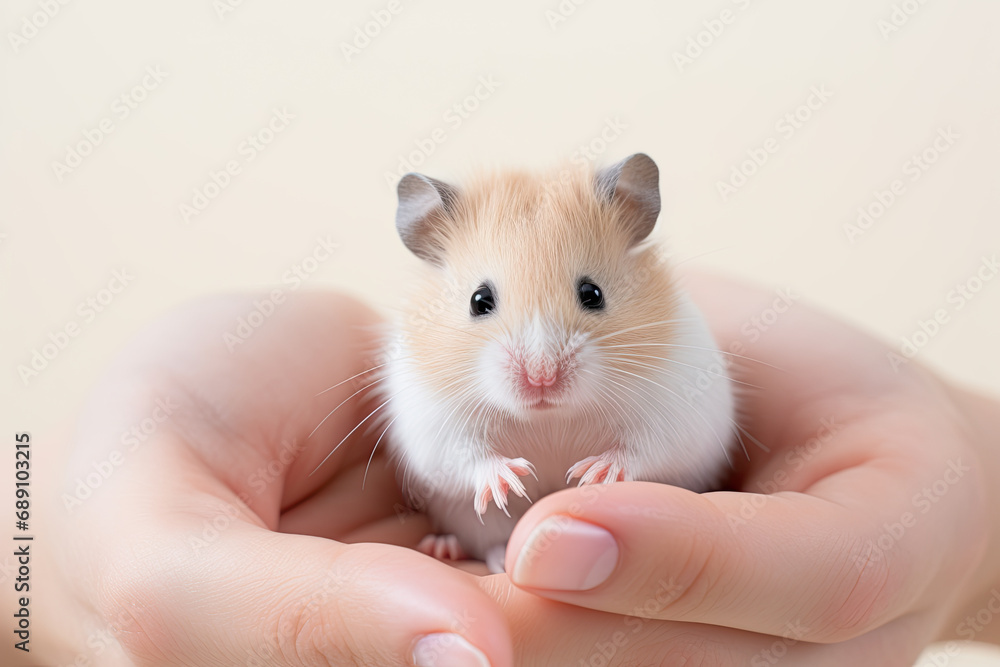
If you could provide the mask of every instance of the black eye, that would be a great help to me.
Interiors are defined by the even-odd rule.
[[[578,297],[582,306],[588,309],[598,310],[604,308],[604,297],[603,292],[599,286],[591,282],[583,281],[578,288]]]
[[[491,288],[484,284],[477,289],[472,296],[471,301],[471,313],[473,317],[477,317],[485,315],[491,312],[495,307],[495,299]]]

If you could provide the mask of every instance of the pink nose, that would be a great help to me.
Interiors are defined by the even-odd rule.
[[[546,373],[535,372],[529,371],[525,371],[525,378],[528,384],[534,387],[550,387],[556,383],[557,379],[557,374],[555,370],[553,370]]]

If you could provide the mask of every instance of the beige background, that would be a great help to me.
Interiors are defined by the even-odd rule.
[[[155,4],[98,0],[60,5],[52,18],[40,17],[38,0],[3,2],[0,210],[0,401],[4,431],[48,432],[68,419],[103,366],[133,332],[176,303],[211,292],[272,287],[313,252],[319,238],[329,236],[339,249],[307,278],[304,288],[344,288],[388,309],[413,262],[393,230],[394,194],[386,176],[423,141],[441,139],[419,170],[450,179],[477,165],[551,166],[593,142],[602,163],[642,150],[659,163],[665,206],[657,234],[668,240],[677,260],[789,289],[898,345],[940,308],[949,318],[917,356],[955,378],[1000,394],[1000,279],[991,280],[959,310],[948,294],[1000,250],[1000,40],[995,39],[1000,4],[989,0],[897,2],[918,9],[898,29],[883,35],[895,9],[893,0],[660,2],[608,0],[484,3],[449,0],[399,0],[350,3],[186,0]],[[850,243],[843,227],[898,177],[906,191],[864,234]],[[178,208],[232,159],[241,169],[202,213],[185,222]],[[716,184],[772,136],[780,148],[725,202]],[[58,332],[75,323],[80,330],[38,376],[24,382],[17,371]],[[107,118],[114,129],[61,181],[53,166]],[[913,183],[903,169],[949,126],[959,138]],[[673,57],[726,9],[731,20],[692,63],[680,69]],[[267,126],[276,108],[295,116],[251,162],[239,148],[244,140]],[[788,138],[775,124],[806,101],[815,86],[833,94]],[[91,321],[78,304],[94,298],[122,268],[135,278]],[[393,17],[350,62],[343,51],[374,12]],[[148,67],[167,74],[123,119],[120,97],[142,82]],[[482,77],[498,83],[459,124],[449,109],[474,94]],[[599,139],[608,122],[625,127],[604,146]]]

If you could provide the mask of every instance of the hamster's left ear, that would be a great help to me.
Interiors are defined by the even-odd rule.
[[[398,202],[396,217],[396,228],[402,240],[409,250],[419,257],[434,264],[442,264],[444,249],[441,244],[439,223],[453,205],[458,193],[455,188],[441,181],[413,172],[404,175],[397,186]]]
[[[659,188],[659,173],[655,162],[646,154],[636,153],[611,166],[599,171],[596,176],[596,185],[599,195],[607,201],[616,203],[623,208],[632,246],[637,244],[646,238],[653,230],[661,208]]]

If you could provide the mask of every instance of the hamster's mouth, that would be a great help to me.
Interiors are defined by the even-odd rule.
[[[522,388],[519,393],[524,406],[530,410],[545,410],[558,407],[561,403],[560,399],[562,392],[542,387],[532,387],[530,388]]]

